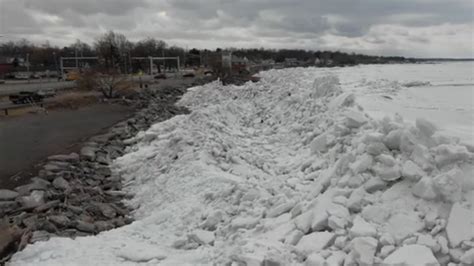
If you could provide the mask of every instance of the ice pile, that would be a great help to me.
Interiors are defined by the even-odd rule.
[[[29,246],[13,258],[13,265],[133,265],[140,263],[167,265],[371,265],[375,264],[400,265],[472,265],[474,261],[474,212],[473,147],[459,144],[457,140],[437,135],[436,126],[424,119],[418,119],[415,125],[408,124],[399,116],[378,121],[370,118],[354,102],[354,94],[340,90],[338,78],[332,75],[315,78],[312,72],[301,69],[264,71],[261,81],[240,86],[223,86],[217,82],[194,88],[185,95],[180,103],[190,108],[192,112],[155,125],[129,141],[134,144],[126,156],[116,160],[117,172],[123,176],[127,189],[136,196],[128,203],[136,207],[136,223],[95,236],[72,240],[59,238]]]

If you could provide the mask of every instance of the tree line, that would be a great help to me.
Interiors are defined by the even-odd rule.
[[[73,57],[77,56],[86,57],[98,56],[100,65],[108,69],[116,69],[122,72],[134,71],[138,69],[146,69],[147,62],[141,62],[137,60],[132,60],[132,57],[163,56],[180,58],[180,62],[186,66],[206,65],[202,60],[210,54],[217,54],[223,51],[222,49],[212,50],[204,49],[200,50],[195,48],[188,51],[181,47],[168,45],[165,41],[152,38],[148,38],[135,42],[128,40],[124,34],[110,31],[100,36],[92,45],[78,40],[74,43],[64,47],[52,46],[49,42],[39,45],[32,43],[25,39],[18,41],[8,41],[0,44],[0,57],[13,58],[14,67],[21,68],[27,58],[32,70],[40,69],[58,70],[60,57]],[[245,49],[229,48],[224,51],[230,51],[235,55],[256,62],[271,60],[278,63],[290,58],[313,65],[316,61],[321,64],[337,66],[344,65],[369,64],[395,62],[405,62],[409,60],[403,57],[388,57],[374,56],[336,51],[315,51],[296,49]],[[170,61],[166,63],[167,67],[176,67],[176,61]]]

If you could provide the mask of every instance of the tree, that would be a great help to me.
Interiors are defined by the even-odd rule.
[[[96,41],[95,46],[96,51],[98,55],[104,62],[106,69],[114,69],[118,70],[125,67],[124,63],[133,46],[133,44],[122,34],[109,31],[103,35]]]

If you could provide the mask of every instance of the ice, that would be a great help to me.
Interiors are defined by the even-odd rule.
[[[374,265],[374,257],[378,243],[377,239],[370,237],[357,237],[352,240],[351,245],[351,251],[349,255],[351,261],[355,262],[359,265]]]
[[[451,209],[446,227],[446,231],[450,246],[455,247],[459,246],[461,242],[465,240],[469,240],[474,237],[473,222],[474,218],[473,211],[474,210],[463,207],[460,203],[454,203]]]
[[[390,265],[440,265],[436,259],[430,249],[424,246],[414,244],[416,245],[408,245],[401,247],[395,251],[386,258],[384,259],[383,263]]]
[[[460,124],[453,127],[439,124],[438,116],[412,116],[402,110],[408,106],[397,101],[397,95],[404,96],[410,88],[400,86],[402,81],[381,80],[378,76],[366,77],[371,66],[335,69],[300,68],[260,72],[261,81],[240,86],[223,86],[219,81],[193,88],[178,102],[192,112],[154,125],[131,139],[125,155],[112,163],[113,172],[122,178],[125,192],[134,196],[124,203],[135,209],[133,223],[98,235],[74,240],[55,238],[28,246],[12,258],[11,265],[66,265],[72,261],[82,265],[132,265],[137,263],[171,265],[263,265],[303,265],[307,256],[335,265],[355,263],[381,264],[384,256],[386,261],[416,262],[457,263],[463,258],[469,259],[472,236],[472,221],[467,221],[474,204],[472,146],[462,144],[470,141],[465,138],[459,140],[443,134],[454,128],[464,128],[472,122],[459,115]],[[400,70],[411,66],[377,66],[384,73],[385,69]],[[373,106],[381,103],[380,117],[374,114]],[[407,246],[420,250],[411,254]],[[378,94],[389,95],[393,100],[385,99]]]
[[[307,266],[316,266],[325,265],[326,261],[325,258],[318,253],[312,253],[314,254],[310,254],[305,261],[304,265]]]
[[[324,249],[330,245],[333,241],[336,234],[329,232],[324,231],[326,232],[314,232],[303,237],[301,239],[296,246],[296,249],[300,252],[304,254],[309,254],[316,251],[320,251]]]
[[[349,232],[352,237],[358,237],[367,236],[374,237],[377,235],[377,231],[375,227],[371,224],[365,221],[362,217],[358,216],[356,216],[353,221],[353,226],[350,228]]]

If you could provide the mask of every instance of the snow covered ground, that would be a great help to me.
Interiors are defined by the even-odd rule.
[[[179,103],[190,108],[192,112],[155,125],[129,141],[134,144],[126,155],[115,161],[116,172],[122,176],[127,190],[136,196],[128,203],[136,208],[134,223],[96,236],[75,239],[56,238],[29,246],[13,257],[11,265],[321,265],[370,265],[376,263],[418,265],[474,264],[474,179],[473,147],[445,134],[456,131],[464,142],[469,142],[467,122],[472,129],[472,102],[464,101],[460,110],[447,103],[452,116],[462,122],[453,130],[445,124],[436,125],[440,118],[431,116],[416,119],[410,110],[448,100],[417,91],[435,87],[435,80],[445,72],[425,78],[412,72],[418,70],[424,73],[437,65],[409,65],[404,66],[365,66],[352,68],[272,70],[261,74],[262,81],[238,86],[223,86],[216,82],[191,89]],[[433,100],[420,102],[414,95]],[[431,86],[419,86],[421,81],[429,81]],[[392,111],[409,115],[406,120]],[[414,75],[400,78],[397,73]],[[469,110],[465,117],[455,115]],[[465,81],[473,83],[471,74]]]

